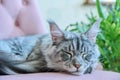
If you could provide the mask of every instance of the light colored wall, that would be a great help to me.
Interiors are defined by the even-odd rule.
[[[85,0],[39,0],[39,5],[42,13],[45,19],[49,19],[49,18],[54,20],[60,27],[60,28],[64,28],[63,29],[68,25],[71,23],[80,22],[80,21],[87,22],[88,22],[86,18],[86,14],[90,14],[91,10],[96,16],[98,15],[97,12],[95,5],[83,5],[84,1]]]

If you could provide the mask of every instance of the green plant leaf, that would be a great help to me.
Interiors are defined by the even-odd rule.
[[[105,19],[103,12],[101,7],[102,7],[99,0],[96,0],[96,4],[99,16],[103,19]]]

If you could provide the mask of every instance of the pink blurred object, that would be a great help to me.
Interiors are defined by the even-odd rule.
[[[120,74],[118,73],[107,71],[96,71],[91,74],[88,74],[80,76],[71,75],[62,73],[43,73],[29,74],[14,75],[6,76],[2,76],[1,75],[0,80],[120,80]]]
[[[42,16],[38,8],[37,2],[36,1],[38,0],[11,0],[13,1],[9,0],[0,0],[0,39],[2,39],[18,36],[27,35],[39,33],[45,33],[47,32],[46,27],[45,27],[43,22],[44,20],[43,21]]]

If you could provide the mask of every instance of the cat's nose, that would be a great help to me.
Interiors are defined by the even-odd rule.
[[[74,68],[75,66],[78,70],[79,69],[81,65],[79,64],[74,64]]]

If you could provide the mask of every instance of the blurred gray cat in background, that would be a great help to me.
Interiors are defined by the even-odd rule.
[[[0,40],[0,73],[1,75],[6,74],[18,74],[29,73],[48,72],[63,72],[67,73],[80,75],[83,74],[90,73],[95,69],[99,59],[98,60],[100,53],[97,46],[96,42],[96,38],[99,31],[99,28],[101,20],[97,20],[87,32],[83,33],[77,33],[62,31],[55,22],[51,21],[49,21],[50,29],[50,34],[39,34],[30,36],[22,37],[18,37],[10,39]]]

